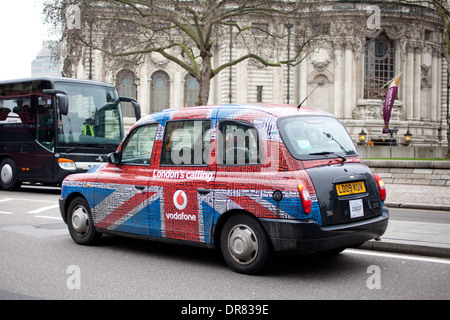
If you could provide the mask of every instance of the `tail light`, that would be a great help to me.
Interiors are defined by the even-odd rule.
[[[312,207],[312,203],[310,195],[307,189],[303,184],[299,184],[298,187],[299,192],[301,201],[305,214],[309,215],[311,212]]]
[[[386,191],[385,184],[379,175],[375,174],[374,173],[374,177],[378,187],[378,189],[380,196],[381,201],[384,202],[386,199],[387,194]]]

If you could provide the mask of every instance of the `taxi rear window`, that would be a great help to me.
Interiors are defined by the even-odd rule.
[[[308,160],[335,157],[342,157],[356,155],[357,153],[354,143],[343,126],[337,119],[330,117],[317,117],[300,116],[296,117],[289,117],[281,118],[278,123],[280,134],[285,144],[292,156],[300,160]]]

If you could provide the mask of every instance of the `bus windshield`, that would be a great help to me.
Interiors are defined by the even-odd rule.
[[[97,147],[106,148],[117,147],[123,138],[122,120],[119,101],[119,97],[115,88],[106,86],[76,83],[59,82],[55,82],[54,87],[58,90],[62,90],[66,92],[69,98],[69,109],[67,115],[58,114],[58,147]]]

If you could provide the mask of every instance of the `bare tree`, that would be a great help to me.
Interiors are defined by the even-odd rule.
[[[254,59],[266,66],[279,67],[284,64],[297,65],[307,54],[303,51],[306,45],[319,34],[312,21],[295,22],[291,37],[295,40],[292,54],[288,59],[279,48],[285,48],[288,31],[291,32],[291,27],[279,21],[287,22],[293,13],[299,13],[301,5],[308,5],[306,1],[272,0],[196,0],[179,0],[173,1],[157,0],[46,0],[44,12],[48,22],[58,26],[63,26],[63,38],[76,37],[80,44],[99,50],[113,57],[133,57],[138,61],[153,53],[157,53],[183,68],[199,82],[198,104],[207,104],[210,88],[210,80],[223,70],[247,59]],[[245,53],[219,65],[213,67],[213,55],[217,52],[216,48],[225,40],[231,29],[235,42],[247,49]],[[67,28],[67,16],[73,8],[79,10],[81,18],[80,28]],[[95,30],[95,35],[92,39],[86,31],[88,25]]]

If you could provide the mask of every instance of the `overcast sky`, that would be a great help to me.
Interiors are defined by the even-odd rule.
[[[0,0],[0,28],[1,32],[0,43],[0,80],[4,80],[27,77],[31,76],[31,63],[42,47],[42,41],[50,39],[47,31],[48,27],[44,25],[42,17],[42,6],[43,0]]]

